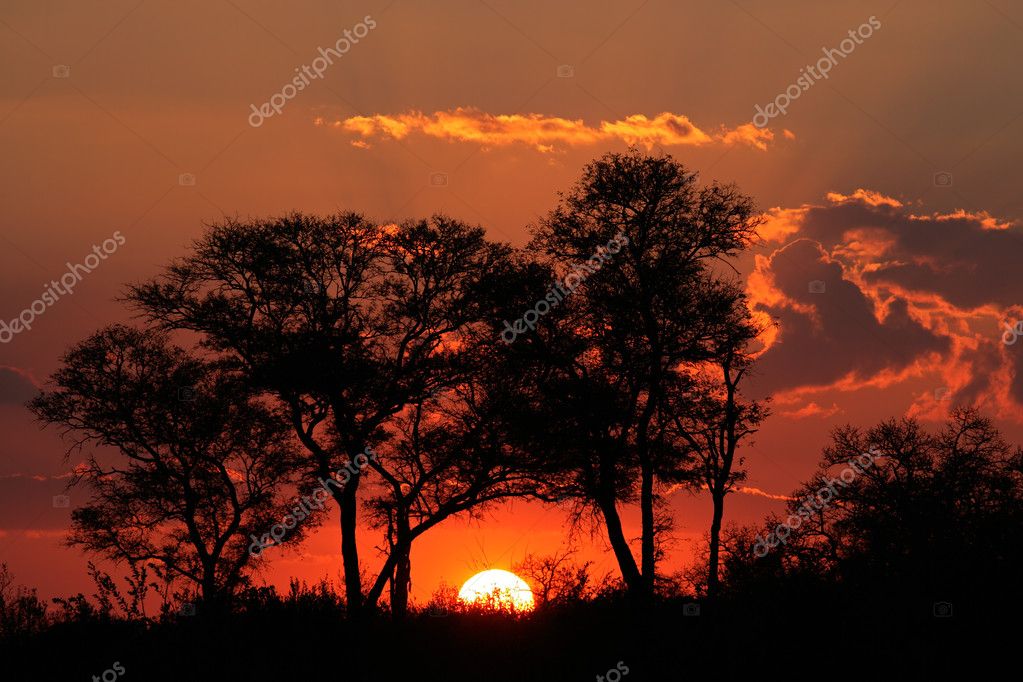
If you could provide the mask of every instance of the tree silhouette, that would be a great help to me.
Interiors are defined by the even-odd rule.
[[[529,583],[538,609],[543,609],[579,603],[605,592],[610,591],[614,586],[610,576],[606,575],[595,581],[590,572],[594,562],[590,561],[579,563],[572,560],[575,551],[561,550],[549,555],[541,555],[529,554],[513,567],[513,571]]]
[[[753,357],[746,346],[762,332],[750,319],[743,304],[726,333],[717,339],[712,360],[692,369],[687,375],[676,375],[666,391],[664,416],[665,437],[668,445],[680,448],[681,452],[667,460],[678,468],[662,473],[665,479],[689,483],[710,492],[713,508],[709,537],[707,579],[707,593],[710,598],[717,596],[719,588],[720,538],[726,496],[745,478],[742,459],[736,460],[737,448],[755,433],[768,412],[760,402],[743,400],[739,386],[752,367]]]
[[[767,572],[777,579],[814,579],[829,583],[840,581],[849,592],[882,594],[891,600],[967,594],[974,597],[993,589],[1001,592],[1003,598],[1019,593],[1015,576],[1021,557],[1019,548],[1023,535],[1023,479],[1021,475],[1022,450],[1006,443],[990,420],[971,408],[954,408],[942,430],[929,434],[915,418],[892,419],[865,430],[850,426],[835,430],[815,478],[794,493],[786,519],[771,517],[753,534],[745,530],[738,556],[729,561],[728,574],[754,581]]]
[[[249,552],[251,534],[263,534],[288,512],[289,503],[282,490],[298,460],[287,429],[282,427],[281,417],[254,397],[234,374],[168,343],[163,333],[114,326],[103,330],[73,347],[63,358],[63,366],[51,377],[55,388],[42,392],[29,406],[41,421],[62,426],[74,449],[95,446],[102,448],[75,471],[74,484],[84,484],[92,495],[89,504],[74,510],[71,543],[121,563],[155,564],[172,577],[181,577],[194,584],[211,610],[224,609],[256,560]],[[291,532],[286,541],[298,541],[315,522],[310,521]],[[117,450],[108,457],[104,448]]]
[[[456,372],[462,381],[411,405],[387,426],[390,437],[380,449],[386,464],[380,471],[383,482],[368,503],[374,523],[386,529],[387,559],[368,595],[368,601],[375,601],[387,578],[391,585],[391,610],[397,618],[407,612],[411,570],[410,553],[414,539],[451,516],[466,513],[476,516],[497,500],[531,495],[537,488],[537,465],[527,453],[510,447],[504,439],[502,412],[515,397],[520,384],[504,359],[504,352],[493,333],[465,337],[461,364]]]
[[[168,329],[188,330],[202,334],[203,343],[242,370],[252,384],[277,396],[289,409],[294,430],[309,453],[308,475],[323,478],[342,466],[354,472],[344,488],[331,488],[341,512],[341,544],[348,608],[359,613],[364,601],[356,539],[359,489],[366,472],[353,465],[366,446],[386,437],[385,426],[405,409],[461,382],[461,374],[453,371],[463,354],[462,337],[477,327],[494,328],[508,296],[507,282],[519,282],[521,266],[509,246],[488,242],[483,230],[441,216],[394,225],[376,225],[359,214],[346,213],[324,218],[295,214],[276,220],[248,222],[229,221],[215,226],[195,244],[192,254],[170,266],[162,277],[132,289],[131,298],[149,319]],[[379,458],[369,464],[392,488],[398,479]],[[377,579],[371,597],[380,594]]]
[[[558,274],[567,279],[581,267],[603,260],[554,314],[544,317],[539,341],[553,361],[546,395],[563,392],[568,397],[558,406],[562,432],[575,423],[577,439],[584,439],[587,446],[562,453],[567,468],[575,472],[575,489],[599,509],[624,578],[634,594],[652,595],[655,580],[659,523],[655,509],[659,498],[655,486],[658,469],[671,468],[658,457],[672,453],[657,444],[659,414],[666,409],[667,390],[680,367],[713,359],[720,339],[727,338],[746,313],[738,288],[722,281],[711,265],[737,254],[753,236],[757,221],[752,201],[729,185],[698,186],[696,176],[668,156],[652,157],[633,151],[627,154],[608,154],[585,167],[581,180],[537,226],[531,246],[550,260]],[[638,567],[622,531],[617,505],[638,498],[641,514],[641,560]],[[608,253],[603,248],[617,239],[621,251]]]

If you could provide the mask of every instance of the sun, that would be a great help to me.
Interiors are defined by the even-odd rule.
[[[531,611],[535,605],[533,594],[528,584],[513,573],[499,569],[490,569],[478,573],[465,582],[458,594],[459,601],[467,605],[479,605],[489,609],[517,612]]]

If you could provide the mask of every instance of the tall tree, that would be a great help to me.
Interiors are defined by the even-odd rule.
[[[713,358],[717,339],[729,334],[729,326],[745,311],[737,289],[722,281],[713,264],[738,254],[753,236],[758,222],[752,201],[732,186],[698,185],[697,176],[668,156],[645,156],[633,150],[626,154],[608,154],[585,167],[580,181],[536,228],[531,246],[546,256],[562,277],[586,280],[572,293],[564,314],[545,317],[541,323],[555,328],[550,334],[573,338],[554,345],[571,356],[560,363],[560,379],[577,385],[576,414],[584,416],[593,451],[601,453],[595,470],[591,455],[580,461],[578,469],[594,473],[589,498],[599,508],[625,579],[634,593],[651,595],[656,575],[658,521],[655,483],[658,467],[658,414],[664,407],[671,376],[684,366]],[[638,567],[622,534],[617,505],[630,500],[638,497],[642,523],[640,562]],[[606,425],[602,431],[594,418],[598,412]]]
[[[115,326],[103,330],[73,347],[52,379],[54,387],[35,398],[29,406],[40,420],[63,427],[74,448],[99,447],[75,473],[74,485],[84,485],[91,495],[90,503],[74,510],[71,543],[121,563],[157,563],[167,575],[192,582],[210,609],[224,609],[258,558],[250,554],[250,534],[262,535],[290,511],[284,488],[298,461],[289,429],[282,427],[282,418],[255,397],[230,372],[169,343],[162,333]],[[300,540],[312,521],[291,531],[286,541]]]
[[[668,458],[668,464],[675,464],[678,468],[664,472],[664,477],[670,480],[676,478],[710,493],[712,504],[707,573],[707,596],[714,597],[718,594],[721,532],[726,497],[745,476],[742,459],[736,460],[738,448],[754,434],[767,414],[765,406],[756,401],[742,399],[740,384],[752,367],[754,359],[747,346],[761,331],[746,315],[740,314],[727,334],[718,339],[713,358],[672,383],[668,390],[663,416],[668,443],[680,448],[679,454]]]
[[[457,386],[462,377],[453,370],[463,353],[462,337],[477,326],[493,324],[508,293],[507,282],[517,282],[521,269],[510,247],[486,240],[483,229],[442,217],[378,226],[359,214],[345,213],[325,218],[294,214],[276,220],[222,223],[195,243],[193,253],[170,266],[162,277],[132,289],[131,297],[147,317],[166,328],[199,332],[205,345],[237,365],[254,385],[277,395],[290,410],[292,426],[309,454],[308,474],[319,479],[342,467],[354,472],[344,488],[330,488],[340,509],[342,554],[348,608],[356,614],[365,601],[356,539],[360,483],[368,472],[354,465],[366,447],[385,437],[385,426],[406,409],[436,391]],[[393,486],[386,461],[372,460],[371,468]]]

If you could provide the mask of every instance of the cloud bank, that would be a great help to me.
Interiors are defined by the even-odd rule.
[[[620,120],[604,121],[592,126],[579,119],[571,119],[534,113],[520,114],[490,114],[469,107],[426,114],[418,111],[389,115],[358,116],[328,121],[321,117],[313,121],[317,125],[333,127],[357,136],[352,145],[365,148],[368,140],[375,138],[399,140],[418,135],[449,141],[478,144],[484,147],[497,147],[518,144],[527,145],[541,152],[550,152],[560,147],[589,145],[616,140],[649,149],[655,146],[700,146],[713,144],[730,145],[747,145],[763,151],[775,137],[770,129],[759,129],[750,123],[730,129],[722,127],[716,131],[703,131],[683,115],[664,112],[651,118],[641,114],[630,115]],[[787,131],[786,139],[793,135]]]
[[[752,310],[779,323],[765,339],[767,347],[761,356],[758,389],[775,393],[780,404],[794,406],[789,415],[803,417],[827,414],[807,398],[825,391],[846,391],[903,384],[916,391],[908,413],[939,417],[950,404],[984,404],[1002,417],[1023,421],[1023,341],[1009,346],[1001,339],[1007,325],[1023,319],[1020,288],[1012,275],[1018,254],[1023,253],[1023,226],[981,212],[926,213],[914,204],[862,188],[848,194],[829,192],[825,204],[771,209],[760,232],[767,254],[757,256],[747,284]]]

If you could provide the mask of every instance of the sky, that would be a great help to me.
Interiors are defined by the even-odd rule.
[[[531,224],[553,207],[590,159],[631,146],[671,155],[708,181],[735,182],[765,214],[759,240],[736,264],[757,314],[774,321],[750,391],[773,399],[772,415],[744,455],[750,479],[728,502],[725,520],[748,524],[782,508],[785,496],[811,475],[831,429],[847,423],[868,426],[888,417],[915,416],[935,428],[953,404],[977,404],[1016,442],[1023,440],[1023,343],[1015,343],[1023,308],[1015,274],[1023,245],[1019,158],[1023,157],[1023,7],[1008,0],[706,1],[360,0],[356,2],[211,0],[75,2],[68,0],[5,0],[0,9],[0,320],[8,323],[28,309],[31,328],[0,334],[0,557],[19,580],[50,596],[90,590],[83,554],[60,545],[78,497],[56,502],[80,453],[69,453],[56,429],[41,430],[22,405],[58,366],[63,350],[102,326],[129,319],[118,299],[125,284],[151,277],[220,218],[358,210],[383,222],[442,213],[485,227],[492,238],[524,246]],[[566,518],[553,508],[516,502],[475,521],[451,519],[422,538],[413,552],[413,597],[423,601],[440,582],[459,584],[479,569],[510,567],[528,552],[549,553],[566,545]],[[260,579],[274,584],[339,576],[337,528],[329,521],[301,548],[274,558]],[[668,567],[686,566],[709,521],[710,499],[677,491],[668,498],[677,526]],[[602,538],[583,531],[574,542],[599,573],[616,569]],[[35,303],[72,266],[80,276],[70,293]],[[363,556],[374,564],[376,537],[365,531]],[[638,514],[626,509],[626,533],[638,537]]]

